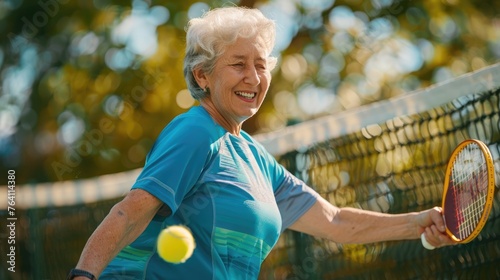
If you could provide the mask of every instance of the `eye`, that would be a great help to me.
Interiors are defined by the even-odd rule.
[[[267,69],[267,65],[264,63],[259,63],[255,65],[256,69],[262,70],[266,70]]]
[[[235,67],[241,67],[239,68],[245,67],[245,64],[242,62],[238,62],[231,65]]]

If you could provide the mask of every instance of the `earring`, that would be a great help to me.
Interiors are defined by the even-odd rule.
[[[207,95],[210,95],[210,89],[207,85],[203,90]]]

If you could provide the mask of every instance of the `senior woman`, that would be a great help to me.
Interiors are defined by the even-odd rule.
[[[275,24],[255,9],[231,7],[212,10],[200,18],[192,19],[188,26],[184,73],[190,92],[201,104],[178,116],[166,126],[151,149],[142,172],[126,197],[114,207],[88,240],[76,268],[70,274],[69,279],[86,279],[99,276],[103,279],[257,279],[262,262],[274,246],[282,232],[287,228],[342,243],[366,243],[387,240],[417,239],[424,232],[429,243],[437,247],[454,243],[443,234],[444,227],[439,207],[416,213],[392,215],[349,208],[336,208],[286,170],[249,135],[241,129],[243,122],[258,111],[270,86],[272,69],[277,61],[270,55],[274,46]],[[182,264],[170,264],[159,258],[155,248],[157,236],[162,229],[173,224],[183,224],[191,229],[197,244],[192,257]]]

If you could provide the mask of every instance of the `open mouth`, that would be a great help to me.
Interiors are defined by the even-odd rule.
[[[247,100],[251,100],[255,98],[256,94],[255,92],[244,92],[238,91],[234,93],[237,93],[235,94]]]

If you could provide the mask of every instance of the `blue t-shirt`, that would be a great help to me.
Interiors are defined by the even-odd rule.
[[[166,204],[173,213],[167,217],[161,209],[142,234],[131,244],[123,249],[102,274],[101,279],[257,279],[261,264],[277,241],[281,232],[293,223],[315,203],[318,194],[292,175],[282,166],[258,143],[243,131],[237,136],[230,134],[213,120],[203,107],[198,106],[175,118],[162,132],[147,157],[146,163],[133,188],[146,190]],[[192,232],[196,242],[196,248],[191,258],[181,264],[171,264],[162,260],[156,252],[156,240],[163,227],[179,224],[187,226]]]

